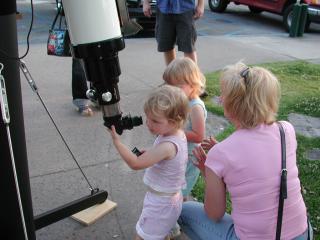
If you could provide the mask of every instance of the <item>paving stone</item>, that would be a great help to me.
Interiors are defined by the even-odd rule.
[[[306,152],[306,158],[310,160],[320,160],[320,149],[318,148],[313,148],[315,149],[311,149]]]
[[[318,59],[312,59],[308,60],[308,62],[316,64],[320,64],[320,58],[316,58]]]
[[[296,133],[300,134],[307,137],[311,137],[313,138],[320,137],[320,118],[312,117],[300,114],[295,113],[291,113],[288,117],[289,122],[294,126]]]
[[[215,136],[224,131],[230,124],[228,120],[227,120],[223,117],[215,115],[209,112],[208,113],[208,114],[206,122],[206,136]]]

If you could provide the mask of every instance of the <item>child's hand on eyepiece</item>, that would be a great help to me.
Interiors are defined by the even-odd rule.
[[[112,125],[110,130],[110,128],[107,128],[107,130],[110,134],[114,143],[118,141],[120,141],[120,137],[119,137],[118,133],[117,133],[114,125]]]

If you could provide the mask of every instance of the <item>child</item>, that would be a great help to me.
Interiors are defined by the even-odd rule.
[[[143,152],[140,156],[136,156],[127,146],[122,143],[119,136],[116,132],[113,125],[109,131],[112,137],[113,143],[120,155],[131,168],[135,170],[147,168],[143,179],[148,188],[144,201],[143,209],[140,217],[136,225],[136,229],[137,233],[136,240],[144,239],[161,240],[165,239],[176,222],[180,214],[183,199],[181,190],[185,185],[185,171],[188,157],[187,140],[183,130],[184,124],[187,118],[189,110],[187,98],[181,89],[171,86],[165,85],[154,90],[147,99],[144,105],[144,109],[146,116],[146,123],[150,133],[158,135],[151,149]]]
[[[187,96],[189,100],[190,113],[185,131],[188,143],[188,154],[189,160],[187,164],[186,176],[187,186],[183,191],[183,196],[185,201],[188,199],[200,173],[199,169],[192,163],[197,161],[196,160],[192,153],[193,148],[202,142],[205,136],[205,121],[207,116],[207,112],[204,104],[199,95],[203,92],[205,85],[205,78],[196,63],[188,58],[177,58],[170,63],[163,74],[163,78],[166,83],[181,88]]]

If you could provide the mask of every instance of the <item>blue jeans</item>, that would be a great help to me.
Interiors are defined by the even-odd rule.
[[[299,236],[298,236],[292,240],[312,240],[313,238],[313,230],[311,225],[309,221],[308,222],[308,228],[304,233]],[[308,232],[309,234],[309,239],[308,236]]]
[[[209,218],[206,214],[202,203],[189,201],[191,202],[184,202],[183,205],[181,214],[178,220],[178,222],[182,230],[190,239],[195,240],[225,239],[232,240],[238,240],[238,239],[235,233],[233,221],[229,214],[225,214],[223,218],[218,222],[216,222]]]
[[[183,232],[192,240],[209,240],[214,239],[235,240],[239,240],[235,232],[233,221],[230,215],[226,213],[220,221],[216,222],[208,217],[205,212],[203,204],[198,202],[191,202],[184,202],[182,207],[182,211],[180,216],[178,222]],[[292,240],[308,240],[308,228],[304,233],[297,237]],[[309,222],[310,235],[309,239],[313,239],[312,228]]]
[[[82,69],[81,61],[78,59],[73,58],[72,61],[72,95],[73,99],[87,99],[86,92],[88,89],[85,73],[83,67]]]

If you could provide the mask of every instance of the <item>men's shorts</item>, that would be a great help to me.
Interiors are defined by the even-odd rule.
[[[179,14],[164,14],[157,8],[156,24],[155,29],[155,34],[158,45],[158,52],[166,52],[172,50],[177,43],[178,47],[178,50],[186,53],[190,53],[195,51],[195,44],[197,37],[193,16],[194,12],[193,10],[189,11]]]

